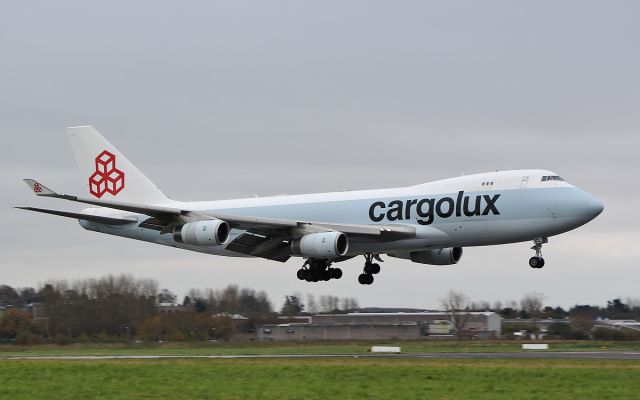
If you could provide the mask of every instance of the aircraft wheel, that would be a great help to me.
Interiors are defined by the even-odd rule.
[[[311,270],[310,273],[312,283],[313,282],[318,282],[321,278],[321,274],[316,271]]]
[[[303,269],[299,269],[297,272],[297,278],[300,280],[305,280],[305,270]]]
[[[373,283],[374,279],[373,275],[371,274],[366,274],[367,278],[366,284],[369,285],[371,285]]]
[[[530,267],[535,268],[542,268],[544,265],[544,259],[541,257],[534,256],[529,259],[529,263]]]
[[[379,273],[381,269],[379,264],[375,263],[374,263],[370,265],[370,273],[373,274],[377,274]]]
[[[372,284],[374,280],[373,275],[365,273],[358,275],[358,282],[363,285],[370,285]]]
[[[313,275],[310,270],[305,270],[304,276],[304,280],[308,282],[312,282],[313,280]]]
[[[332,279],[339,279],[341,278],[343,274],[341,269],[339,268],[331,268],[330,270],[330,274]]]

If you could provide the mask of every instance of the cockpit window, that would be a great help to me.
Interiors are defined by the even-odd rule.
[[[564,179],[562,177],[558,176],[542,176],[542,181],[564,181]]]

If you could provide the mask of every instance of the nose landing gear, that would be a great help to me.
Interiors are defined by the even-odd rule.
[[[369,285],[373,283],[374,279],[373,275],[379,273],[381,268],[379,264],[373,262],[374,259],[380,262],[384,262],[383,261],[378,254],[365,254],[365,262],[364,269],[363,273],[358,276],[358,282],[363,285]]]
[[[536,251],[536,256],[529,258],[529,264],[531,268],[535,268],[537,269],[542,268],[545,264],[544,258],[542,256],[542,246],[544,243],[548,243],[548,238],[544,237],[534,239],[534,245],[531,249]]]

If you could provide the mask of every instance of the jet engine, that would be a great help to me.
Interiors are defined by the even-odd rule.
[[[293,254],[305,257],[322,258],[334,258],[343,256],[347,253],[348,247],[348,240],[347,235],[341,232],[322,232],[304,235],[302,238],[294,240],[291,245]]]
[[[388,253],[388,255],[394,257],[406,259],[410,259],[412,262],[433,265],[446,265],[457,264],[461,259],[463,252],[462,247],[450,247],[448,248],[444,248],[421,251]]]
[[[203,246],[212,245],[218,245],[226,243],[229,237],[230,227],[228,223],[221,220],[214,219],[209,220],[190,222],[183,225],[179,225],[174,228],[173,237],[176,242],[193,245]]]

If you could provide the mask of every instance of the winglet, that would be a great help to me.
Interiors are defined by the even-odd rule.
[[[45,186],[36,181],[32,179],[23,179],[24,181],[37,196],[54,197],[59,196],[58,194]]]

